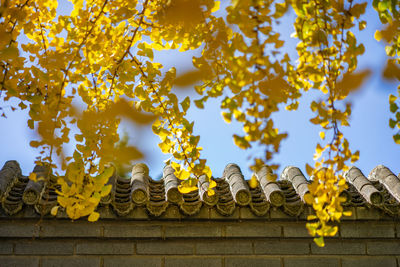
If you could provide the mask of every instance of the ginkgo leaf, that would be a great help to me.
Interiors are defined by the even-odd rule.
[[[98,212],[93,212],[89,215],[88,220],[88,221],[93,222],[97,221],[99,219],[100,215]]]
[[[252,175],[251,179],[249,180],[249,184],[250,188],[257,188],[257,187],[259,183],[255,175]]]
[[[346,96],[351,92],[355,90],[360,88],[361,85],[364,81],[371,73],[370,69],[366,69],[362,71],[357,73],[345,73],[343,76],[342,80],[337,83],[336,87],[339,92],[344,96]]]
[[[211,12],[215,12],[218,11],[220,7],[220,2],[222,1],[214,1],[214,6],[211,10]]]
[[[186,180],[190,177],[190,173],[184,169],[182,169],[178,172],[176,171],[175,173],[176,177],[180,180]]]
[[[124,99],[120,99],[115,103],[113,103],[110,107],[105,113],[104,115],[112,119],[113,119],[119,115],[121,115],[127,118],[136,123],[143,124],[147,124],[154,120],[157,117],[152,114],[148,114],[141,112],[140,112],[131,104],[125,100]]]
[[[325,245],[323,236],[319,236],[321,237],[317,237],[313,239],[316,245],[320,247],[324,247]]]
[[[192,70],[194,71],[189,71],[177,77],[174,82],[174,85],[181,87],[185,87],[193,84],[197,82],[203,78],[204,76],[203,72],[200,70]]]
[[[100,194],[102,198],[103,197],[109,195],[111,191],[112,187],[112,185],[105,185],[107,186],[103,186],[101,189],[101,190]]]
[[[105,169],[104,172],[99,175],[95,177],[94,178],[95,181],[101,184],[105,184],[114,173],[115,172],[115,168],[112,166],[110,167]]]
[[[215,194],[215,190],[210,188],[207,190],[207,195],[210,196],[216,195]]]
[[[308,215],[307,218],[307,220],[313,220],[317,219],[317,216],[313,215]]]
[[[307,193],[309,194],[305,194],[304,196],[304,200],[307,204],[312,205],[312,204],[314,201],[314,199],[311,194]]]
[[[193,186],[185,186],[179,185],[178,188],[179,192],[181,192],[183,194],[189,193],[193,191],[197,190],[197,187]]]
[[[52,208],[50,213],[52,214],[50,215],[56,216],[59,208],[59,206],[55,206],[53,207]]]
[[[343,215],[346,216],[352,216],[352,212],[350,211],[343,211]]]
[[[35,182],[36,180],[37,182],[37,177],[36,173],[32,172],[29,174],[29,179]]]
[[[391,80],[395,79],[400,80],[400,67],[392,60],[388,60],[385,68],[383,72],[383,77],[389,80]]]

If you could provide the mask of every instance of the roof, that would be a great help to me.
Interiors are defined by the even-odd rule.
[[[112,176],[109,182],[112,186],[111,194],[101,199],[100,205],[98,209],[103,219],[149,219],[154,220],[175,219],[272,219],[276,217],[290,219],[305,219],[311,210],[304,200],[310,180],[305,177],[299,168],[291,166],[285,168],[277,181],[268,180],[273,172],[266,166],[255,174],[259,182],[257,188],[251,188],[236,164],[228,164],[225,168],[221,178],[213,178],[217,183],[215,195],[209,196],[206,190],[208,185],[205,177],[200,177],[197,190],[187,194],[181,194],[178,189],[180,181],[175,177],[173,168],[167,165],[163,171],[163,176],[161,180],[153,180],[149,175],[149,169],[144,163],[133,165],[132,174],[129,179],[117,176]],[[356,211],[351,218],[356,219],[367,212],[372,219],[389,219],[398,218],[400,214],[400,179],[385,166],[379,165],[373,169],[367,177],[357,167],[352,167],[345,175],[348,187],[341,195],[347,198],[343,205],[345,209]],[[7,161],[0,171],[0,198],[1,202],[0,217],[7,218],[36,217],[48,215],[52,207],[57,204],[57,195],[53,187],[43,181],[34,182],[22,173],[17,161]],[[33,169],[38,176],[45,171],[43,167],[37,166]],[[61,212],[56,217],[67,218],[66,214]]]

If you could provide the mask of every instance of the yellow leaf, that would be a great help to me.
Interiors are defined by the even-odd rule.
[[[319,135],[322,140],[326,139],[325,138],[325,132],[321,132],[323,131],[319,132]]]
[[[220,1],[215,1],[214,4],[214,6],[211,10],[212,13],[218,11],[220,7]]]
[[[207,192],[208,196],[212,196],[215,195],[215,190],[214,190],[210,188],[207,190]]]
[[[251,179],[249,180],[249,184],[250,188],[256,188],[258,185],[258,181],[255,175],[252,175]]]
[[[115,169],[113,166],[109,167],[110,168],[105,169],[103,173],[95,177],[94,178],[94,179],[96,182],[101,184],[105,184],[114,173]]]
[[[304,201],[309,205],[313,204],[314,200],[313,196],[309,193],[308,193],[304,195]]]
[[[100,193],[101,197],[107,196],[110,192],[112,188],[112,185],[105,185],[107,186],[103,186],[101,189],[101,192]]]
[[[389,96],[389,102],[390,104],[394,103],[397,99],[397,97],[395,95],[391,94]]]
[[[171,167],[175,170],[175,174],[181,170],[181,166],[180,164],[173,161],[171,163]]]
[[[29,179],[35,182],[37,181],[37,177],[36,173],[33,172],[29,174]]]
[[[374,36],[374,38],[378,41],[380,41],[382,39],[382,35],[381,31],[377,30],[376,29]]]
[[[203,78],[204,76],[203,72],[200,70],[193,70],[195,71],[190,71],[183,74],[177,77],[174,82],[174,85],[181,87],[185,87],[193,84],[197,82]]]
[[[221,113],[223,117],[223,118],[226,123],[230,124],[232,119],[232,113],[228,112],[223,112]]]
[[[337,91],[341,93],[342,96],[346,96],[351,92],[357,89],[359,89],[366,77],[367,78],[370,74],[371,72],[368,68],[364,70],[357,73],[352,73],[346,72],[343,76],[342,80],[337,83]]]
[[[156,119],[156,116],[149,114],[143,113],[138,110],[132,102],[129,102],[123,99],[119,99],[119,100],[112,104],[103,115],[109,118],[113,119],[118,116],[122,116],[127,118],[132,121],[139,124],[147,124]]]
[[[389,80],[400,80],[400,69],[398,65],[396,64],[394,60],[388,60],[385,68],[383,74],[384,78],[388,79]],[[394,99],[393,101],[390,101],[390,103],[394,102],[395,99],[396,97],[392,95],[390,95],[390,98]]]
[[[314,241],[316,245],[320,247],[324,247],[325,246],[324,239],[321,235],[320,237],[318,237],[314,238]]]
[[[213,188],[216,187],[216,182],[214,180],[210,180],[209,187],[209,188]]]
[[[352,214],[352,212],[350,211],[343,211],[343,216],[351,216]]]
[[[211,178],[212,174],[212,173],[211,169],[207,166],[205,166],[203,170],[203,173],[209,178]]]
[[[178,172],[175,171],[175,173],[176,177],[180,180],[185,180],[189,178],[190,177],[190,173],[188,172],[184,169],[183,169]]]
[[[56,216],[58,211],[59,206],[54,206],[51,210],[51,215]]]
[[[313,172],[313,168],[308,164],[306,164],[306,171],[309,176],[311,176]]]
[[[308,215],[307,218],[307,220],[313,220],[317,219],[317,216],[313,215]]]
[[[99,219],[100,215],[98,212],[93,212],[89,215],[88,220],[88,221],[93,222],[97,221]]]
[[[233,136],[234,140],[234,142],[238,147],[242,149],[246,149],[251,147],[250,143],[243,137],[237,136],[239,135],[234,134]]]
[[[178,188],[179,191],[184,194],[189,193],[198,189],[196,188],[198,187],[194,186],[186,187],[186,186],[179,185]]]
[[[9,46],[8,48],[2,49],[0,51],[0,56],[2,60],[14,60],[18,57],[19,53],[19,51],[17,47],[13,46]]]

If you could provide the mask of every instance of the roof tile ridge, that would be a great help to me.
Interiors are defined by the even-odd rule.
[[[2,175],[0,182],[4,182],[1,184],[2,188],[0,194],[3,194],[0,198],[2,202],[2,206],[4,210],[7,214],[12,215],[20,211],[23,207],[22,196],[24,190],[27,184],[28,180],[27,176],[23,176],[19,165],[17,161],[8,161],[3,167],[0,172]]]
[[[130,182],[131,190],[131,199],[133,203],[139,206],[144,205],[148,201],[149,197],[149,169],[146,164],[142,163],[139,163],[134,165],[132,169]]]
[[[209,195],[208,192],[208,190],[210,183],[207,179],[207,176],[203,174],[203,175],[200,176],[198,182],[198,187],[200,198],[204,203],[210,206],[214,206],[217,204],[219,197],[217,193],[216,193],[216,188],[213,189],[215,192],[213,195]],[[215,181],[215,179],[214,178],[210,178],[210,179]]]
[[[21,174],[21,170],[20,166],[18,162],[14,160],[12,160],[5,162],[5,163],[0,171],[0,201],[3,197],[3,196],[8,189],[11,185],[17,176]]]
[[[273,205],[278,207],[283,205],[285,202],[285,197],[283,192],[278,185],[273,177],[273,173],[271,168],[269,166],[265,165],[259,170],[259,171],[255,173],[255,175],[257,179],[260,184],[260,186],[265,195],[266,199]]]
[[[223,174],[223,178],[228,182],[231,192],[232,195],[236,203],[242,206],[248,205],[251,201],[251,194],[248,186],[245,180],[240,168],[237,164],[231,163],[225,167]]]
[[[128,179],[123,177],[119,175],[115,172],[112,177],[112,179],[115,179],[115,191],[114,196],[112,200],[112,204],[113,208],[119,216],[125,216],[131,212],[134,206],[132,201],[131,198],[131,179]]]
[[[379,165],[373,169],[368,176],[368,179],[372,181],[378,181],[385,186],[385,187],[388,191],[396,200],[400,202],[400,179],[388,168],[383,165]]]
[[[163,179],[165,190],[165,196],[167,201],[175,204],[179,204],[183,202],[183,196],[181,192],[179,191],[178,187],[180,183],[179,179],[175,176],[175,171],[172,167],[171,165],[166,165],[163,170]]]
[[[359,168],[352,166],[349,170],[344,173],[344,177],[345,177],[347,182],[353,185],[356,189],[363,197],[367,202],[373,205],[381,205],[383,202],[383,197],[381,193],[374,187],[370,180],[367,179]]]
[[[309,183],[299,168],[294,166],[289,166],[285,167],[280,176],[280,180],[285,180],[290,182],[298,195],[299,195],[301,199],[305,204],[305,196],[310,193],[309,192],[309,188],[308,187]]]
[[[32,180],[29,180],[23,194],[22,198],[25,204],[29,205],[33,205],[37,204],[40,198],[40,196],[45,186],[45,180],[41,179],[40,179],[36,181],[36,182]],[[45,171],[42,166],[36,165],[33,170],[32,172],[35,173],[38,178],[42,177],[45,172]]]

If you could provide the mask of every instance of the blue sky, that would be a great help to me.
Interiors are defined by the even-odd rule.
[[[349,99],[352,103],[352,113],[349,127],[341,127],[345,136],[349,141],[351,150],[360,150],[360,159],[355,165],[361,169],[366,176],[376,165],[382,164],[388,167],[397,175],[400,171],[400,146],[394,143],[392,137],[394,131],[388,127],[388,121],[391,116],[388,105],[388,97],[390,93],[395,94],[397,85],[393,83],[389,83],[381,79],[382,68],[385,64],[386,56],[383,43],[378,43],[373,37],[375,30],[382,28],[376,13],[370,5],[363,19],[367,21],[367,29],[360,33],[356,33],[357,38],[364,43],[366,50],[365,54],[359,59],[359,69],[369,68],[373,71],[369,79],[365,82],[360,90],[350,95]],[[195,121],[194,133],[201,136],[200,144],[203,148],[202,157],[207,159],[215,177],[220,177],[226,164],[234,162],[240,166],[247,180],[251,177],[251,173],[248,167],[252,162],[251,158],[263,152],[261,147],[255,147],[245,151],[238,148],[233,144],[232,134],[242,132],[241,127],[238,123],[227,124],[223,121],[219,107],[219,99],[208,100],[205,110],[198,110],[193,103],[188,118]],[[305,163],[312,164],[315,145],[320,141],[318,134],[321,129],[308,121],[314,116],[309,107],[311,101],[321,96],[316,92],[309,91],[300,101],[299,110],[290,112],[283,111],[273,115],[276,125],[281,131],[289,132],[289,137],[282,142],[280,153],[275,157],[274,162],[281,164],[278,174],[287,165],[297,166],[305,172]],[[27,110],[23,111],[7,112],[8,119],[0,118],[0,166],[6,161],[13,159],[19,162],[26,176],[33,168],[35,158],[39,152],[29,146],[29,142],[36,134],[27,128]],[[153,178],[158,178],[161,174],[164,165],[163,161],[170,156],[160,153],[157,145],[160,139],[151,132],[150,127],[142,128],[126,123],[122,123],[120,132],[127,132],[132,143],[137,145],[146,154],[146,158],[141,161],[146,163],[150,168],[150,173]],[[156,54],[155,61],[160,61],[167,69],[173,66],[177,67],[178,75],[191,67],[191,58],[194,52],[182,53],[169,51]],[[281,35],[286,36],[288,50],[292,55],[295,42],[289,38],[293,28],[282,25]],[[181,96],[189,95],[197,99],[193,89],[188,88],[183,90],[178,88],[177,93]],[[71,6],[64,1],[60,7],[60,12],[67,12]],[[0,103],[2,107],[8,103]]]

